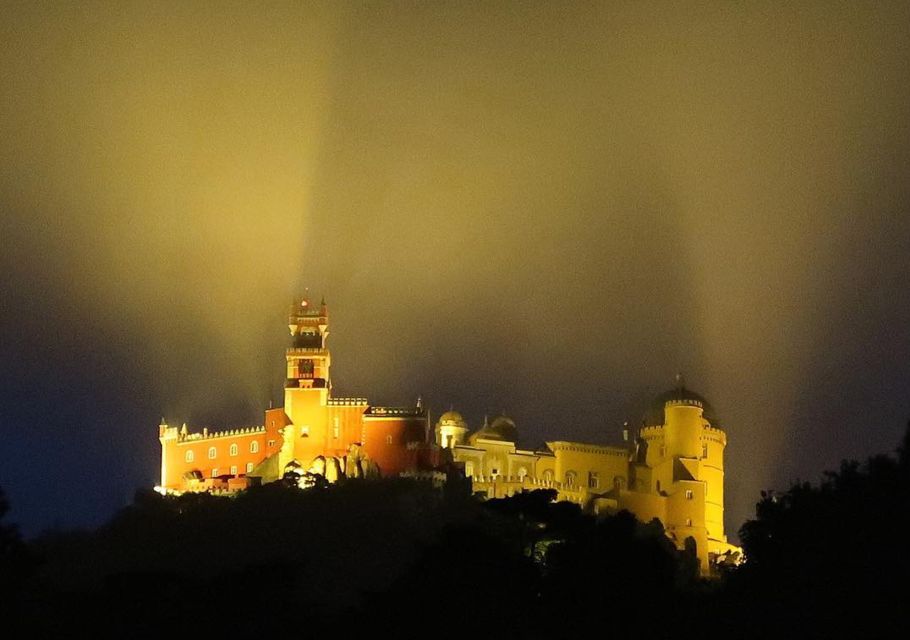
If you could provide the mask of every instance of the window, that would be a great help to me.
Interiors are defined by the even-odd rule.
[[[686,490],[686,499],[688,500],[692,500],[694,496],[693,491],[691,490]]]
[[[543,476],[543,480],[548,483],[552,483],[554,479],[554,475],[552,470],[549,469],[544,471]]]
[[[692,526],[692,522],[691,518],[687,518],[686,522],[686,526]]]
[[[185,453],[185,462],[190,463],[194,462],[194,454],[193,450],[187,450]]]
[[[238,468],[236,465],[232,465],[230,468],[230,473],[232,476],[236,476],[238,472]]]
[[[229,452],[230,456],[237,456],[239,451],[238,446],[236,443],[232,443],[230,446]]]
[[[465,463],[465,476],[468,477],[473,477],[474,473],[474,463],[471,461],[469,461]]]
[[[570,487],[574,487],[577,483],[577,473],[574,471],[567,471],[565,475],[565,484]]]
[[[614,489],[619,490],[625,490],[626,486],[626,479],[622,476],[614,476],[613,483]]]
[[[599,478],[597,472],[588,472],[588,488],[598,488],[599,484]]]
[[[270,439],[269,441],[268,439],[268,447],[270,448],[274,447],[275,443],[275,441],[274,439]]]
[[[523,466],[519,468],[517,473],[519,480],[523,482],[525,478],[528,474],[528,470]]]
[[[702,457],[707,459],[708,455],[708,445],[703,443],[702,448]]]
[[[333,420],[333,438],[337,439],[340,435],[340,430],[339,417],[335,416]]]
[[[666,453],[666,447],[663,445],[662,444],[659,450],[659,454],[661,458],[665,457]]]
[[[253,471],[254,465],[252,462],[246,464],[246,473],[249,473]]]
[[[218,468],[213,468],[212,471],[212,478],[216,478],[218,475]]]
[[[253,440],[250,444],[250,453],[254,453],[254,454],[259,452],[259,445],[258,441]]]
[[[216,448],[211,446],[208,450],[208,458],[211,459],[215,459],[217,455]]]
[[[393,443],[393,439],[392,435],[387,435],[386,440],[387,444],[390,445]]]
[[[301,434],[300,432],[301,437],[308,437],[309,435],[309,431],[310,429],[308,425],[305,425],[301,426]]]

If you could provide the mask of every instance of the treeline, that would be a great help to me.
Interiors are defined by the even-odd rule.
[[[227,499],[198,493],[169,498],[143,491],[105,526],[90,532],[52,532],[25,544],[12,525],[2,524],[7,505],[0,495],[0,629],[25,629],[29,637],[99,636],[188,638],[197,636],[311,638],[561,638],[586,636],[652,638],[764,638],[839,637],[849,632],[864,638],[896,635],[908,626],[902,609],[910,555],[904,537],[910,514],[910,458],[906,438],[896,457],[876,455],[865,463],[847,462],[816,486],[800,482],[785,492],[763,494],[755,515],[740,531],[747,563],[712,580],[699,579],[695,557],[672,546],[658,522],[642,523],[626,512],[602,519],[586,515],[575,505],[554,502],[555,492],[542,490],[486,502],[409,480],[350,481],[303,491],[277,482]]]

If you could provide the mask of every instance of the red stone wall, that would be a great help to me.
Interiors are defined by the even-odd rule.
[[[400,417],[394,416],[374,417],[364,416],[364,451],[378,466],[383,476],[395,476],[403,471],[416,468],[418,448],[408,449],[408,443],[424,443],[426,436],[426,420],[422,417]]]

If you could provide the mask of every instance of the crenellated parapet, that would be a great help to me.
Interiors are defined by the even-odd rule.
[[[703,429],[702,434],[700,439],[717,443],[726,446],[726,434],[724,430],[720,428],[711,426],[705,426]]]
[[[555,441],[545,443],[552,452],[565,451],[611,456],[626,459],[629,454],[629,450],[624,447],[620,447],[565,441]]]
[[[327,406],[368,406],[369,402],[366,398],[358,397],[353,397],[349,398],[328,398],[326,402]]]
[[[266,429],[264,425],[245,427],[241,427],[218,431],[212,430],[205,428],[200,432],[187,432],[185,423],[181,429],[175,427],[171,427],[163,423],[160,427],[160,437],[163,439],[171,439],[181,443],[184,442],[194,442],[229,437],[234,437],[264,433]]]
[[[365,413],[365,418],[404,417],[425,418],[426,412],[420,407],[400,407],[378,406],[369,406]]]
[[[648,426],[640,428],[639,434],[641,438],[647,441],[651,441],[661,439],[664,437],[664,426]]]

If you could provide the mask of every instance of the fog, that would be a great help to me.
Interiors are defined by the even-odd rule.
[[[97,522],[158,476],[157,421],[223,426],[257,424],[269,401],[280,402],[287,305],[306,288],[331,308],[334,391],[395,405],[423,397],[436,415],[454,405],[477,427],[486,413],[508,412],[529,447],[553,438],[616,443],[625,420],[636,426],[651,397],[671,386],[676,372],[711,400],[728,434],[727,507],[731,533],[751,514],[759,490],[819,476],[842,459],[893,450],[910,415],[910,222],[908,200],[910,157],[910,9],[905,3],[781,5],[525,3],[132,4],[8,5],[0,29],[0,193],[2,367],[0,481],[25,529]]]

